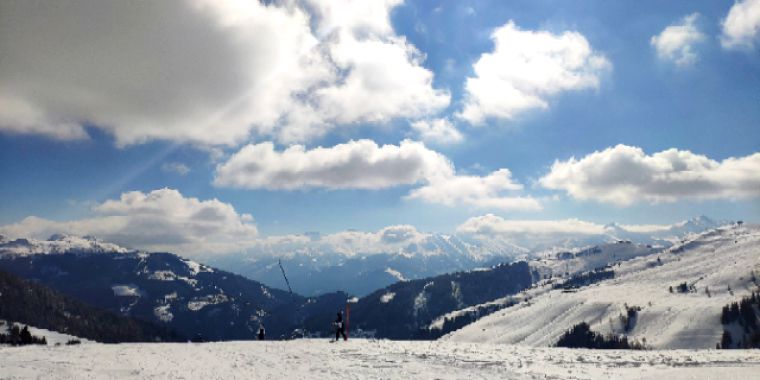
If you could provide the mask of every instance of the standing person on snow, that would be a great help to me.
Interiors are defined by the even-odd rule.
[[[258,340],[264,340],[265,338],[265,330],[263,326],[264,325],[260,325],[258,335]]]
[[[343,314],[340,310],[337,314],[336,320],[334,321],[334,325],[336,330],[335,341],[338,341],[340,336],[342,335],[345,342],[346,339],[347,341],[347,336],[345,330],[345,325],[343,321]]]

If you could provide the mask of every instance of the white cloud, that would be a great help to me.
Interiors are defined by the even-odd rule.
[[[392,225],[373,231],[359,231],[351,230],[325,234],[314,233],[272,236],[259,239],[246,250],[252,259],[259,257],[289,257],[300,255],[313,257],[338,255],[348,257],[352,257],[377,254],[398,254],[409,257],[416,256],[460,255],[464,258],[478,258],[482,260],[498,255],[510,255],[523,250],[505,241],[474,241],[454,236],[423,232],[410,225]]]
[[[698,57],[694,49],[695,44],[704,40],[705,36],[698,28],[696,24],[699,14],[693,13],[682,18],[678,23],[668,26],[659,34],[652,37],[650,41],[651,45],[655,47],[658,57],[664,60],[673,62],[679,66],[688,66],[693,64],[697,61]]]
[[[378,145],[372,140],[357,140],[326,148],[320,147],[308,150],[302,145],[291,146],[278,152],[271,142],[245,146],[227,161],[217,166],[214,186],[254,189],[283,189],[290,190],[308,188],[347,189],[379,189],[407,185],[424,184],[419,188],[415,189],[406,197],[449,206],[462,204],[485,208],[537,210],[541,206],[535,198],[512,196],[504,192],[513,193],[522,189],[521,185],[513,181],[509,169],[500,169],[484,177],[463,175],[457,175],[453,164],[442,154],[429,149],[419,142],[404,140],[398,145]]]
[[[184,176],[188,174],[191,170],[188,166],[182,163],[176,162],[168,162],[161,165],[161,170],[165,172],[174,173]]]
[[[54,125],[48,121],[44,111],[34,105],[27,102],[13,95],[2,93],[2,87],[0,84],[0,104],[4,104],[0,109],[0,129],[12,133],[30,133],[44,135],[62,140],[79,140],[88,139],[88,135],[85,129],[80,125],[72,122],[62,121]]]
[[[380,240],[386,243],[402,243],[417,240],[421,235],[414,226],[408,225],[397,225],[383,228],[379,232]]]
[[[673,229],[684,225],[680,223],[669,225],[605,225],[577,219],[549,220],[510,220],[490,214],[470,218],[456,228],[456,235],[422,232],[410,225],[389,226],[376,231],[343,231],[327,234],[311,233],[274,236],[260,238],[246,250],[251,260],[260,257],[290,257],[300,255],[316,258],[336,254],[349,257],[387,253],[409,256],[432,256],[442,254],[456,254],[483,259],[497,255],[509,255],[535,253],[548,249],[570,249],[627,239],[642,243],[662,242],[661,238],[674,236]]]
[[[375,232],[356,231],[352,230],[335,232],[330,234],[320,234],[316,233],[283,235],[263,237],[256,240],[247,247],[246,251],[254,253],[258,256],[291,256],[300,254],[317,255],[337,253],[346,256],[353,256],[361,254],[399,253],[397,252],[413,253],[417,251],[419,244],[424,244],[431,234],[419,232],[416,228],[410,225],[396,225],[385,227]]]
[[[119,199],[109,200],[95,206],[92,217],[70,221],[56,221],[30,216],[17,223],[0,227],[0,233],[13,237],[28,237],[43,239],[57,233],[81,235],[93,235],[106,241],[125,246],[154,251],[168,251],[184,255],[196,255],[233,252],[251,244],[257,238],[257,229],[253,222],[253,218],[248,214],[239,214],[231,205],[215,199],[208,200],[186,197],[176,190],[166,188],[145,193],[137,191],[123,193]]]
[[[626,231],[636,233],[654,233],[667,231],[673,229],[674,225],[649,224],[634,225],[627,224],[621,224],[620,227]]]
[[[435,179],[425,186],[415,189],[407,197],[411,199],[419,199],[429,202],[452,206],[458,204],[471,205],[480,208],[511,210],[541,210],[541,203],[533,197],[513,196],[504,193],[517,191],[523,188],[521,184],[514,182],[508,169],[500,169],[484,177],[463,175]]]
[[[524,239],[536,236],[550,236],[559,240],[564,235],[568,236],[583,235],[600,235],[605,233],[605,226],[598,224],[575,219],[557,220],[508,220],[492,214],[482,216],[474,217],[467,220],[464,223],[457,227],[457,231],[461,233],[491,237],[497,236]]]
[[[427,120],[420,120],[416,121],[411,124],[412,129],[418,134],[421,139],[427,142],[442,144],[452,144],[460,142],[463,140],[463,136],[451,122],[448,118],[440,118],[439,119]]]
[[[665,244],[681,234],[698,232],[716,227],[716,223],[706,218],[697,218],[672,224],[625,224],[611,223],[605,225],[573,218],[558,220],[510,220],[491,214],[470,218],[457,227],[456,231],[461,237],[473,239],[487,245],[505,243],[521,246],[535,253],[544,250],[554,251],[584,247],[591,245],[628,240],[641,244]]]
[[[611,69],[611,63],[601,54],[594,51],[584,36],[578,32],[568,31],[558,34],[542,31],[521,30],[511,21],[493,32],[494,51],[483,54],[473,66],[475,77],[468,77],[465,86],[465,105],[459,116],[475,125],[481,124],[488,118],[505,119],[513,119],[517,114],[531,109],[548,107],[548,97],[564,91],[598,88],[601,76]]]
[[[554,250],[560,247],[578,247],[605,242],[612,238],[607,234],[604,226],[596,223],[575,219],[553,220],[511,220],[490,214],[470,218],[456,228],[458,234],[489,245],[498,244],[512,244],[523,247],[534,252],[545,250]]]
[[[425,56],[402,36],[396,35],[390,22],[390,11],[402,2],[394,0],[357,1],[353,0],[327,1],[308,0],[308,4],[315,14],[317,35],[323,43],[321,47],[331,65],[336,78],[315,88],[305,102],[299,104],[287,115],[281,136],[282,141],[305,141],[309,136],[319,135],[334,124],[342,125],[356,123],[383,123],[396,118],[417,118],[434,114],[448,106],[450,99],[450,92],[432,88],[433,73],[421,66]]]
[[[70,139],[86,137],[85,124],[112,132],[120,146],[160,138],[206,145],[242,143],[252,134],[271,136],[281,141],[305,141],[339,126],[362,122],[384,123],[395,118],[420,118],[436,112],[449,104],[449,92],[432,88],[433,73],[420,65],[425,57],[402,37],[395,34],[388,15],[399,1],[350,1],[310,2],[305,8],[288,1],[269,5],[247,0],[171,0],[156,2],[77,0],[54,6],[41,6],[37,3],[11,0],[0,3],[0,45],[4,58],[0,71],[0,99],[4,105],[0,115],[0,130],[42,134],[57,138]]]
[[[320,243],[329,246],[331,250],[347,255],[353,255],[359,253],[371,254],[396,252],[409,246],[410,244],[419,243],[429,236],[429,234],[421,233],[414,227],[409,225],[399,225],[386,227],[376,232],[346,231],[321,236]]]
[[[376,189],[415,184],[432,178],[453,176],[453,166],[446,157],[425,147],[422,143],[405,140],[399,145],[386,145],[380,146],[370,140],[359,140],[324,148],[320,147],[308,150],[302,145],[291,146],[280,152],[275,151],[273,144],[269,142],[246,146],[236,153],[226,162],[218,166],[214,184],[218,186],[224,186],[255,189],[294,189],[316,187],[335,189]]]
[[[719,162],[705,156],[675,149],[670,149],[650,155],[645,154],[641,148],[622,145],[618,145],[601,151],[597,151],[579,159],[573,157],[566,161],[555,161],[549,173],[539,180],[540,184],[546,188],[564,190],[574,198],[582,200],[595,200],[625,206],[639,201],[656,202],[671,202],[683,199],[735,199],[760,197],[760,152],[745,157],[729,158]]]
[[[353,33],[372,33],[386,35],[394,33],[390,20],[390,10],[403,3],[403,0],[381,0],[371,1],[349,0],[341,0],[333,2],[327,2],[316,0],[307,0],[309,6],[313,7],[319,20],[318,31],[319,35],[328,35],[335,31],[347,31]]]
[[[292,255],[302,253],[336,253],[348,256],[359,254],[391,253],[414,250],[414,245],[422,243],[432,235],[420,232],[412,225],[395,225],[368,232],[350,230],[321,235],[317,233],[280,235],[260,237],[250,215],[237,213],[231,205],[214,199],[202,201],[182,196],[177,190],[161,189],[147,193],[131,192],[122,194],[119,199],[109,200],[94,207],[92,217],[69,221],[56,221],[30,216],[15,224],[0,226],[0,234],[13,238],[25,238],[46,239],[54,234],[90,235],[106,241],[133,248],[152,251],[166,251],[182,255],[200,258],[216,254],[236,254],[247,251],[262,255]]]
[[[722,30],[721,43],[724,48],[729,49],[749,49],[753,48],[760,34],[760,0],[741,0],[734,3],[725,19],[722,21]]]

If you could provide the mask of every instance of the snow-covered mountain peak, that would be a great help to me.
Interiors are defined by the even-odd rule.
[[[82,237],[73,235],[61,234],[54,234],[47,240],[42,240],[22,238],[11,240],[4,238],[0,239],[0,255],[22,255],[45,254],[84,253],[127,253],[136,251],[115,244],[102,241],[91,236]]]
[[[712,348],[720,341],[724,330],[721,321],[721,310],[726,305],[748,295],[760,285],[756,279],[760,271],[760,226],[730,224],[685,237],[666,250],[653,250],[649,254],[632,243],[620,242],[616,253],[614,244],[588,255],[571,254],[566,260],[538,260],[536,268],[552,269],[549,279],[522,294],[523,302],[481,319],[449,335],[445,339],[459,341],[520,344],[535,346],[547,346],[555,344],[560,335],[581,322],[587,322],[594,331],[604,334],[625,335],[654,348]],[[573,272],[585,271],[587,281],[565,287]],[[587,258],[616,258],[600,271]],[[636,319],[629,323],[620,317],[636,308]],[[599,278],[591,282],[592,274]]]
[[[706,216],[703,215],[691,218],[681,223],[684,226],[697,226],[708,227],[713,226],[717,224],[717,222]]]

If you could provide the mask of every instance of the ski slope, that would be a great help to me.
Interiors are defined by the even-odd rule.
[[[742,227],[734,225],[719,228],[694,236],[664,251],[635,257],[614,266],[615,278],[584,287],[574,292],[552,289],[548,284],[525,292],[530,300],[497,312],[440,339],[447,341],[501,343],[535,346],[552,346],[562,333],[584,320],[596,332],[621,334],[625,332],[622,316],[626,315],[626,307],[641,307],[640,311],[627,335],[654,348],[715,348],[723,331],[720,319],[722,307],[748,294],[760,281],[760,226]],[[693,285],[695,292],[679,293],[676,287],[682,283]],[[753,273],[757,280],[752,280]]]
[[[52,378],[57,379],[141,379],[145,378],[204,379],[471,379],[670,379],[753,379],[760,375],[760,350],[598,351],[433,341],[373,341],[352,339],[348,342],[330,343],[324,340],[300,340],[296,341],[150,344],[92,344],[64,347],[0,347],[0,379]]]

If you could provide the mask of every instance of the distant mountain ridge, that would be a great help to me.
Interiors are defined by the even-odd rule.
[[[105,343],[127,342],[181,341],[183,337],[176,335],[164,327],[125,317],[94,308],[52,289],[33,282],[23,280],[7,272],[0,271],[0,320],[9,320]]]
[[[413,242],[394,251],[385,253],[367,253],[357,252],[352,255],[346,255],[325,245],[315,249],[303,249],[299,251],[288,251],[280,253],[271,252],[260,255],[233,255],[208,258],[211,264],[258,280],[270,286],[281,287],[285,286],[278,263],[281,261],[292,280],[291,284],[296,292],[310,296],[341,290],[360,296],[366,295],[377,289],[390,285],[402,279],[418,279],[458,271],[464,271],[501,262],[509,262],[526,255],[529,250],[512,244],[504,243],[498,244],[494,242],[490,244],[464,239],[456,235],[430,234],[421,241]]]
[[[428,234],[407,244],[393,246],[394,250],[383,252],[365,253],[360,250],[347,255],[338,244],[321,241],[318,234],[311,233],[301,242],[270,246],[260,252],[253,248],[246,254],[209,257],[207,261],[213,265],[260,281],[272,287],[285,287],[279,265],[280,260],[292,279],[291,284],[296,292],[310,296],[341,290],[360,296],[367,295],[373,291],[395,283],[401,278],[409,280],[424,278],[457,271],[465,271],[511,261],[533,258],[564,251],[582,249],[586,247],[622,240],[633,241],[637,243],[668,247],[686,235],[700,232],[730,223],[722,221],[715,221],[705,216],[701,216],[668,226],[650,226],[637,230],[632,227],[613,223],[606,225],[602,233],[594,235],[581,235],[545,243],[517,242],[500,239],[478,239],[463,235]]]
[[[658,254],[670,246],[676,249],[692,239],[690,232],[718,222],[698,218],[656,232],[662,233],[648,241],[662,244],[637,244],[618,234],[605,234],[603,243],[525,255],[512,244],[500,253],[511,252],[513,256],[501,256],[488,251],[488,242],[478,245],[456,236],[431,235],[392,254],[355,254],[349,257],[334,252],[330,254],[293,255],[284,259],[282,264],[296,290],[294,294],[169,253],[147,253],[110,245],[96,239],[58,235],[47,241],[0,238],[0,268],[55,289],[99,308],[164,326],[191,337],[210,340],[254,339],[259,325],[264,324],[271,338],[284,338],[306,334],[330,335],[332,319],[354,293],[323,291],[319,296],[305,297],[298,294],[299,287],[309,283],[314,272],[334,281],[335,289],[377,275],[378,281],[361,284],[366,292],[352,308],[352,326],[369,336],[399,339],[431,339],[514,303],[526,302],[532,298],[532,289],[558,280],[584,285],[608,277],[606,273],[588,274],[597,271],[614,271],[622,263]],[[271,275],[270,280],[285,286],[277,261],[270,261],[263,274]],[[408,273],[429,273],[420,278],[407,277]],[[674,230],[685,235],[671,238]],[[624,226],[616,226],[619,230],[630,231]],[[389,284],[374,288],[381,281]],[[502,259],[508,263],[494,265]]]
[[[691,234],[699,233],[725,225],[733,223],[732,221],[714,220],[706,216],[699,216],[677,223],[673,224],[664,229],[654,228],[648,230],[643,225],[643,229],[639,230],[616,223],[612,223],[605,226],[605,229],[611,237],[626,240],[632,240],[636,242],[645,244],[650,243],[662,243],[667,242],[674,243],[679,239]]]
[[[55,254],[72,252],[87,253],[119,253],[136,252],[136,250],[130,249],[114,244],[102,241],[94,237],[90,236],[78,237],[80,236],[61,234],[55,234],[46,240],[42,240],[22,238],[10,240],[4,236],[0,235],[0,254],[7,256],[13,255],[17,256],[21,256],[37,254]]]
[[[0,268],[54,288],[96,306],[124,315],[134,317],[171,328],[190,337],[200,334],[201,338],[213,340],[254,339],[259,323],[265,326],[273,338],[289,337],[296,331],[324,336],[330,334],[335,311],[345,308],[349,293],[329,293],[310,298],[267,287],[257,282],[167,253],[149,253],[119,250],[115,252],[65,250],[59,249],[54,253],[19,254],[17,241],[12,252],[3,251],[4,244],[0,244]],[[351,321],[354,331],[361,330],[363,335],[399,339],[431,339],[438,336],[427,329],[441,315],[496,298],[514,295],[541,280],[550,264],[520,261],[471,271],[460,271],[413,280],[396,281],[361,298],[352,307]],[[597,255],[603,263],[613,260],[612,255]],[[28,241],[31,246],[51,246],[47,243]],[[578,254],[584,262],[590,262],[585,254]],[[630,244],[620,244],[628,252]],[[574,265],[573,270],[581,270],[583,266]]]
[[[304,319],[324,308],[328,309],[328,315],[338,308],[330,297],[310,299],[266,286],[238,275],[212,268],[170,253],[150,253],[127,250],[119,247],[112,251],[104,250],[102,245],[94,240],[56,237],[57,240],[45,241],[23,239],[0,242],[0,269],[51,288],[98,308],[163,326],[190,338],[210,340],[255,339],[260,324],[264,325],[271,337],[286,337],[303,325]],[[51,252],[40,252],[37,247],[51,247]]]

